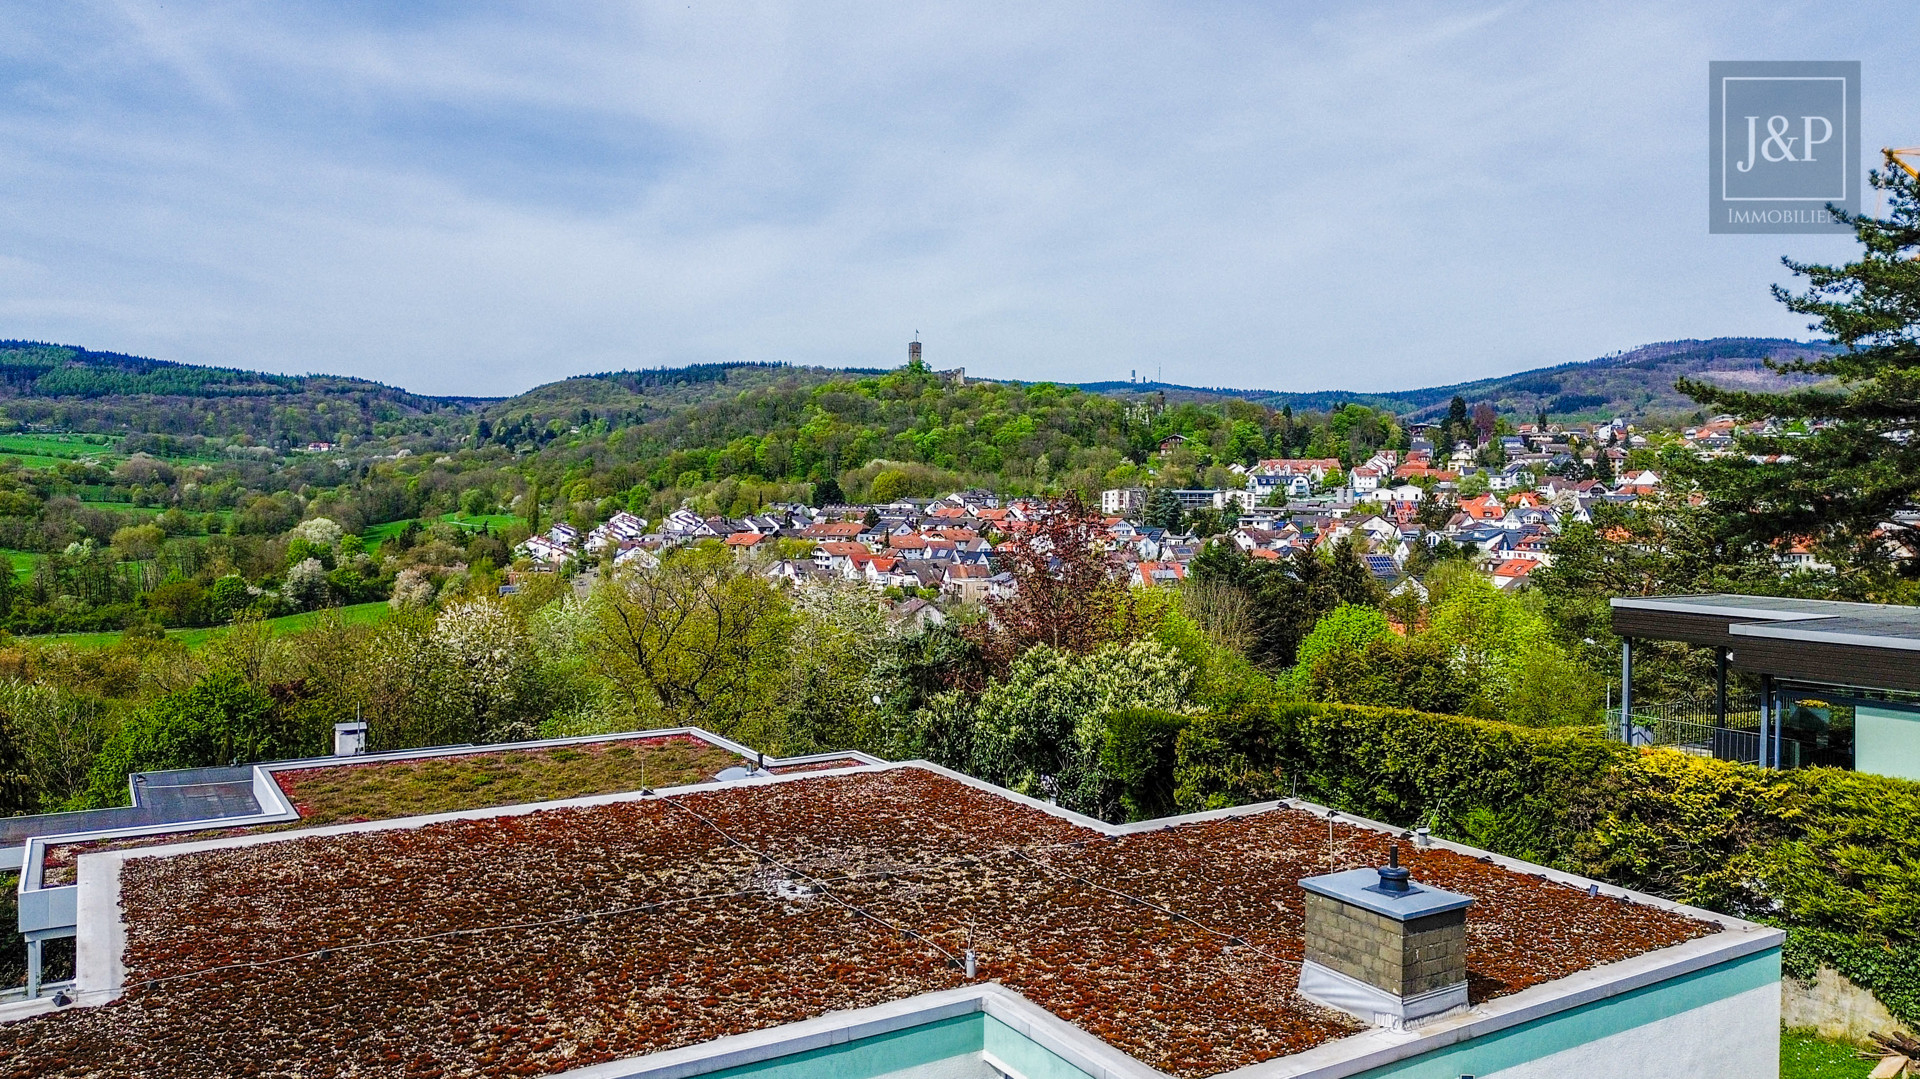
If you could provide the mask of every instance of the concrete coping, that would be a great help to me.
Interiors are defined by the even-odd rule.
[[[1303,878],[1298,883],[1304,890],[1370,911],[1398,921],[1405,921],[1466,908],[1475,901],[1471,896],[1410,882],[1405,892],[1391,893],[1379,887],[1379,875],[1376,869],[1362,868],[1332,874]]]
[[[870,1038],[962,1016],[983,1012],[1095,1079],[1169,1079],[1168,1074],[1149,1067],[1027,1000],[1020,993],[992,981],[957,989],[932,992],[871,1007],[830,1013],[808,1019],[676,1049],[565,1071],[553,1079],[686,1079]]]

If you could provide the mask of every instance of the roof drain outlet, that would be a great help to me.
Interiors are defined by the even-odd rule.
[[[1303,878],[1299,883],[1305,892],[1306,952],[1299,983],[1300,993],[1318,1003],[1345,1011],[1375,1024],[1394,1027],[1466,1006],[1466,915],[1473,898],[1412,882],[1410,871],[1399,864],[1399,845],[1392,845],[1388,866]]]

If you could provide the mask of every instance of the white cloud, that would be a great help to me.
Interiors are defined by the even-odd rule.
[[[254,4],[190,10],[132,2],[95,8],[1,3],[0,95],[0,333],[211,363],[359,374],[429,392],[507,393],[580,371],[734,358],[886,366],[918,328],[933,360],[990,376],[1101,379],[1160,368],[1169,380],[1273,387],[1375,389],[1455,381],[1679,336],[1802,332],[1765,294],[1780,254],[1843,257],[1844,239],[1705,235],[1703,90],[1708,59],[1795,55],[1866,61],[1867,131],[1917,112],[1892,6],[1840,26],[1818,7],[1507,5],[1374,5],[1306,15],[1250,5],[518,7]]]

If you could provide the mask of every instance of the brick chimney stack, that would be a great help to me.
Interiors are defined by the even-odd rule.
[[[1472,897],[1413,883],[1409,870],[1399,865],[1398,843],[1391,850],[1389,866],[1304,878],[1299,883],[1305,892],[1306,954],[1300,979],[1300,993],[1322,1004],[1344,1010],[1376,1024],[1393,1026],[1466,1006],[1466,916]]]

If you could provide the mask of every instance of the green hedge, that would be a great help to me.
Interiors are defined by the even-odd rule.
[[[1442,836],[1791,930],[1788,969],[1803,976],[1824,961],[1872,992],[1901,1020],[1920,1024],[1920,783],[1831,769],[1774,771],[1667,750],[1633,750],[1608,740],[1595,728],[1525,728],[1492,721],[1338,704],[1290,704],[1247,714],[1198,716],[1178,737],[1174,770],[1176,801],[1190,811],[1295,795],[1402,826],[1426,823]]]

